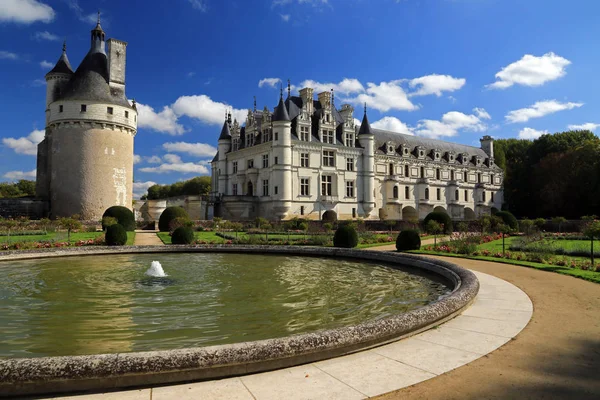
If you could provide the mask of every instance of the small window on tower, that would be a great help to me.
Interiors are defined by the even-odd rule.
[[[114,110],[113,111],[113,107],[107,107],[107,113],[111,115],[112,115]]]
[[[62,113],[63,111],[63,105],[59,105],[59,113]]]
[[[126,109],[124,112],[125,114],[125,118],[129,118],[129,113]]]
[[[81,112],[86,112],[87,110],[87,105],[83,104],[81,104]]]

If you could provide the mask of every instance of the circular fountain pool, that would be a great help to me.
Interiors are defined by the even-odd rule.
[[[0,357],[31,357],[131,352],[185,348],[253,341],[281,337],[349,326],[408,312],[445,297],[451,290],[438,275],[410,272],[391,268],[382,262],[349,261],[344,259],[327,259],[304,256],[219,253],[165,253],[161,254],[127,254],[14,261],[0,263],[0,310],[0,329],[3,339],[0,343]],[[145,274],[153,260],[160,260],[167,277],[153,277]]]

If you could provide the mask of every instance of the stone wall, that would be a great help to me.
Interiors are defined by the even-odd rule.
[[[9,198],[7,199],[0,199],[0,217],[5,218],[12,218],[24,216],[33,219],[38,219],[47,216],[48,210],[48,202],[40,199],[30,198]]]

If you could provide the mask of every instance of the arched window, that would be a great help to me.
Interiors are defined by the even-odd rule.
[[[398,199],[399,195],[398,190],[398,186],[394,186],[393,189],[393,197],[394,199]]]
[[[428,200],[429,200],[429,188],[425,188],[425,199]]]

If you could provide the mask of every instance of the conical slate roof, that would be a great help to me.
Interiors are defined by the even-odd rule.
[[[230,130],[229,128],[228,121],[225,121],[220,135],[218,140],[230,140],[231,138]]]
[[[286,107],[284,103],[282,95],[281,94],[279,102],[273,114],[272,121],[291,121]]]
[[[373,135],[373,133],[370,126],[367,115],[366,111],[366,109],[360,126],[359,135]]]
[[[73,74],[74,72],[71,66],[66,53],[66,45],[63,45],[63,51],[59,59],[56,64],[51,71],[48,72],[48,74],[57,73],[69,74]]]

